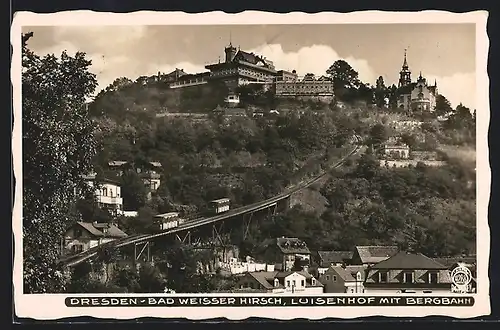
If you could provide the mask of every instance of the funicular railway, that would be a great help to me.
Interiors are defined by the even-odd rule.
[[[118,248],[134,244],[148,242],[156,238],[171,235],[175,235],[189,230],[223,221],[227,219],[248,213],[260,211],[276,205],[280,202],[288,198],[293,194],[312,185],[328,174],[326,171],[310,179],[299,183],[290,187],[280,194],[269,199],[226,211],[225,206],[223,206],[223,212],[215,212],[216,214],[208,217],[206,216],[197,217],[178,222],[176,226],[160,232],[151,234],[141,234],[131,235],[125,238],[116,240],[97,246],[78,254],[70,256],[62,260],[61,263],[66,266],[74,266],[95,256],[99,250],[105,247],[114,248]],[[359,153],[361,148],[360,137],[356,135],[352,138],[356,147],[331,168],[337,168],[343,165],[347,159]],[[223,202],[223,199],[212,202]]]

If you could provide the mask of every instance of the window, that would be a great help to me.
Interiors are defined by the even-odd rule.
[[[403,282],[406,283],[413,283],[413,272],[407,272],[403,273]]]
[[[361,274],[359,271],[356,275],[356,277],[357,281],[361,281],[362,280],[361,275]]]
[[[330,275],[326,275],[326,280],[329,281],[330,279]]]
[[[433,284],[437,284],[438,282],[438,273],[436,272],[430,272],[429,275],[429,283]]]
[[[297,286],[296,285],[296,281],[294,279],[293,281],[293,287]]]
[[[107,188],[103,188],[102,190],[102,194],[103,196],[107,196]]]
[[[313,277],[311,280],[311,283],[313,286],[316,285],[316,281]]]
[[[379,282],[382,283],[387,283],[388,281],[388,276],[387,272],[380,272],[379,275]]]
[[[276,279],[274,281],[274,286],[277,287],[279,286],[279,281],[280,280]]]
[[[332,277],[333,282],[337,282],[337,277],[338,276],[334,275]]]
[[[287,282],[286,286],[289,287],[290,287],[290,282],[288,279]]]
[[[305,280],[301,280],[301,287],[305,287]]]

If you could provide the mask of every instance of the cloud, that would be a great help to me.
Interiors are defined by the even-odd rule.
[[[435,79],[437,81],[438,93],[446,97],[450,102],[453,108],[454,108],[461,103],[472,110],[476,108],[476,77],[475,73],[457,73],[450,76],[425,75],[429,84],[434,84]]]
[[[307,73],[313,73],[318,76],[325,75],[328,68],[337,60],[342,59],[348,62],[359,74],[360,81],[369,82],[375,81],[377,76],[374,71],[370,66],[367,60],[351,57],[343,58],[337,54],[335,50],[328,46],[324,45],[313,45],[309,47],[303,47],[295,52],[285,52],[280,44],[273,44],[269,45],[262,45],[250,51],[264,56],[273,62],[278,69],[290,71],[295,69],[299,75],[304,75]]]

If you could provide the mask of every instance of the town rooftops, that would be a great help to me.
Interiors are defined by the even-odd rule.
[[[356,246],[356,251],[360,258],[362,263],[377,263],[387,259],[399,252],[399,248],[396,246]]]
[[[96,237],[100,237],[123,238],[129,236],[113,224],[104,223],[100,223],[94,222],[95,223],[83,222],[77,222],[74,226],[78,226],[88,231],[92,235]]]
[[[118,180],[114,180],[109,178],[102,178],[98,180],[101,183],[113,184],[114,185],[120,186],[120,182]],[[94,181],[97,179],[97,175],[95,173],[91,173],[93,174],[85,175],[80,176],[85,180],[90,181]]]
[[[131,163],[127,161],[110,161],[109,163],[108,161],[108,166],[113,167],[120,167],[124,165]],[[161,163],[157,161],[148,161],[150,162],[145,162],[154,167],[162,167]]]
[[[318,255],[320,259],[320,266],[324,267],[328,267],[333,263],[341,263],[352,258],[354,252],[350,251],[318,251]]]
[[[269,271],[260,271],[256,272],[248,272],[247,274],[255,279],[260,284],[267,289],[280,288],[284,288],[284,279],[288,276],[295,273],[299,274],[303,276],[308,280],[312,280],[312,275],[304,271],[289,271],[285,272],[275,271],[267,272]],[[322,286],[324,285],[317,280],[314,285],[308,281],[306,281],[306,287],[317,286]],[[274,279],[278,279],[279,285],[277,288],[274,284]]]
[[[283,237],[281,238],[277,238],[276,243],[281,252],[287,254],[295,254],[293,253],[302,254],[310,254],[310,250],[308,249],[307,244],[303,241],[297,238],[287,238]]]
[[[385,260],[380,262],[372,266],[371,269],[392,269],[403,270],[407,269],[416,270],[446,270],[448,267],[420,253],[413,253],[402,251]]]

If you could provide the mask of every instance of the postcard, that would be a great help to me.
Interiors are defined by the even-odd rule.
[[[488,213],[490,174],[487,137],[489,118],[487,11],[456,13],[437,11],[413,12],[295,13],[281,14],[252,11],[237,14],[164,12],[106,13],[74,11],[49,14],[16,12],[11,31],[14,126],[12,144],[14,158],[15,196],[12,224],[15,241],[13,278],[15,315],[20,318],[52,320],[81,316],[121,319],[148,317],[200,320],[223,317],[234,321],[254,317],[278,319],[347,319],[378,315],[398,317],[446,316],[468,318],[490,314],[488,267],[489,241]]]

